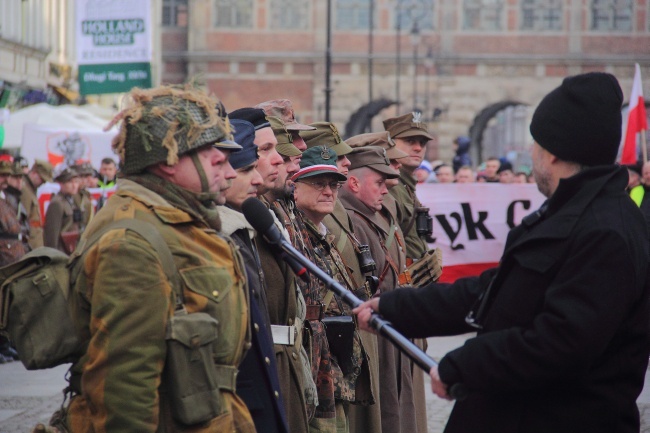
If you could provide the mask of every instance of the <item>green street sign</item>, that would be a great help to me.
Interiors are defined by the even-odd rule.
[[[129,92],[133,87],[148,88],[152,88],[151,70],[151,66],[149,62],[143,62],[139,63],[104,64],[84,65],[79,65],[78,77],[80,94],[85,95]]]

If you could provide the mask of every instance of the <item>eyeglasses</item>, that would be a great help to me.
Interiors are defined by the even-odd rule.
[[[332,191],[337,191],[343,186],[343,182],[333,181],[329,182],[323,181],[319,181],[311,182],[301,180],[297,182],[308,184],[318,191],[323,191],[328,185]]]

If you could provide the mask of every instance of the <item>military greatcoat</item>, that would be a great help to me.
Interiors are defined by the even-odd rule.
[[[23,187],[21,193],[21,202],[25,209],[28,215],[30,228],[29,243],[30,247],[33,249],[44,245],[43,240],[43,230],[42,217],[38,200],[36,187],[33,184],[29,176],[25,176]]]

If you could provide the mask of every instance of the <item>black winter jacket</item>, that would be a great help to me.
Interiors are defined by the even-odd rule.
[[[448,385],[462,383],[469,393],[466,399],[456,402],[445,432],[485,432],[622,433],[639,431],[639,417],[636,400],[643,386],[649,352],[648,278],[649,238],[643,215],[626,194],[627,173],[619,167],[604,166],[587,169],[570,178],[562,180],[553,196],[534,214],[510,232],[499,267],[474,278],[461,279],[453,284],[433,284],[422,289],[396,290],[380,298],[380,312],[409,337],[456,334],[471,331],[464,319],[470,309],[483,305],[477,321],[482,325],[477,336],[444,357],[439,366],[440,378]]]

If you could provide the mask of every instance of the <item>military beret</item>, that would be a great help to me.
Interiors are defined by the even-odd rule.
[[[317,146],[309,148],[302,154],[302,158],[300,164],[300,170],[293,175],[291,179],[294,181],[304,178],[324,174],[333,174],[339,181],[344,181],[348,178],[338,171],[337,163],[337,155],[334,150],[325,146]]]

